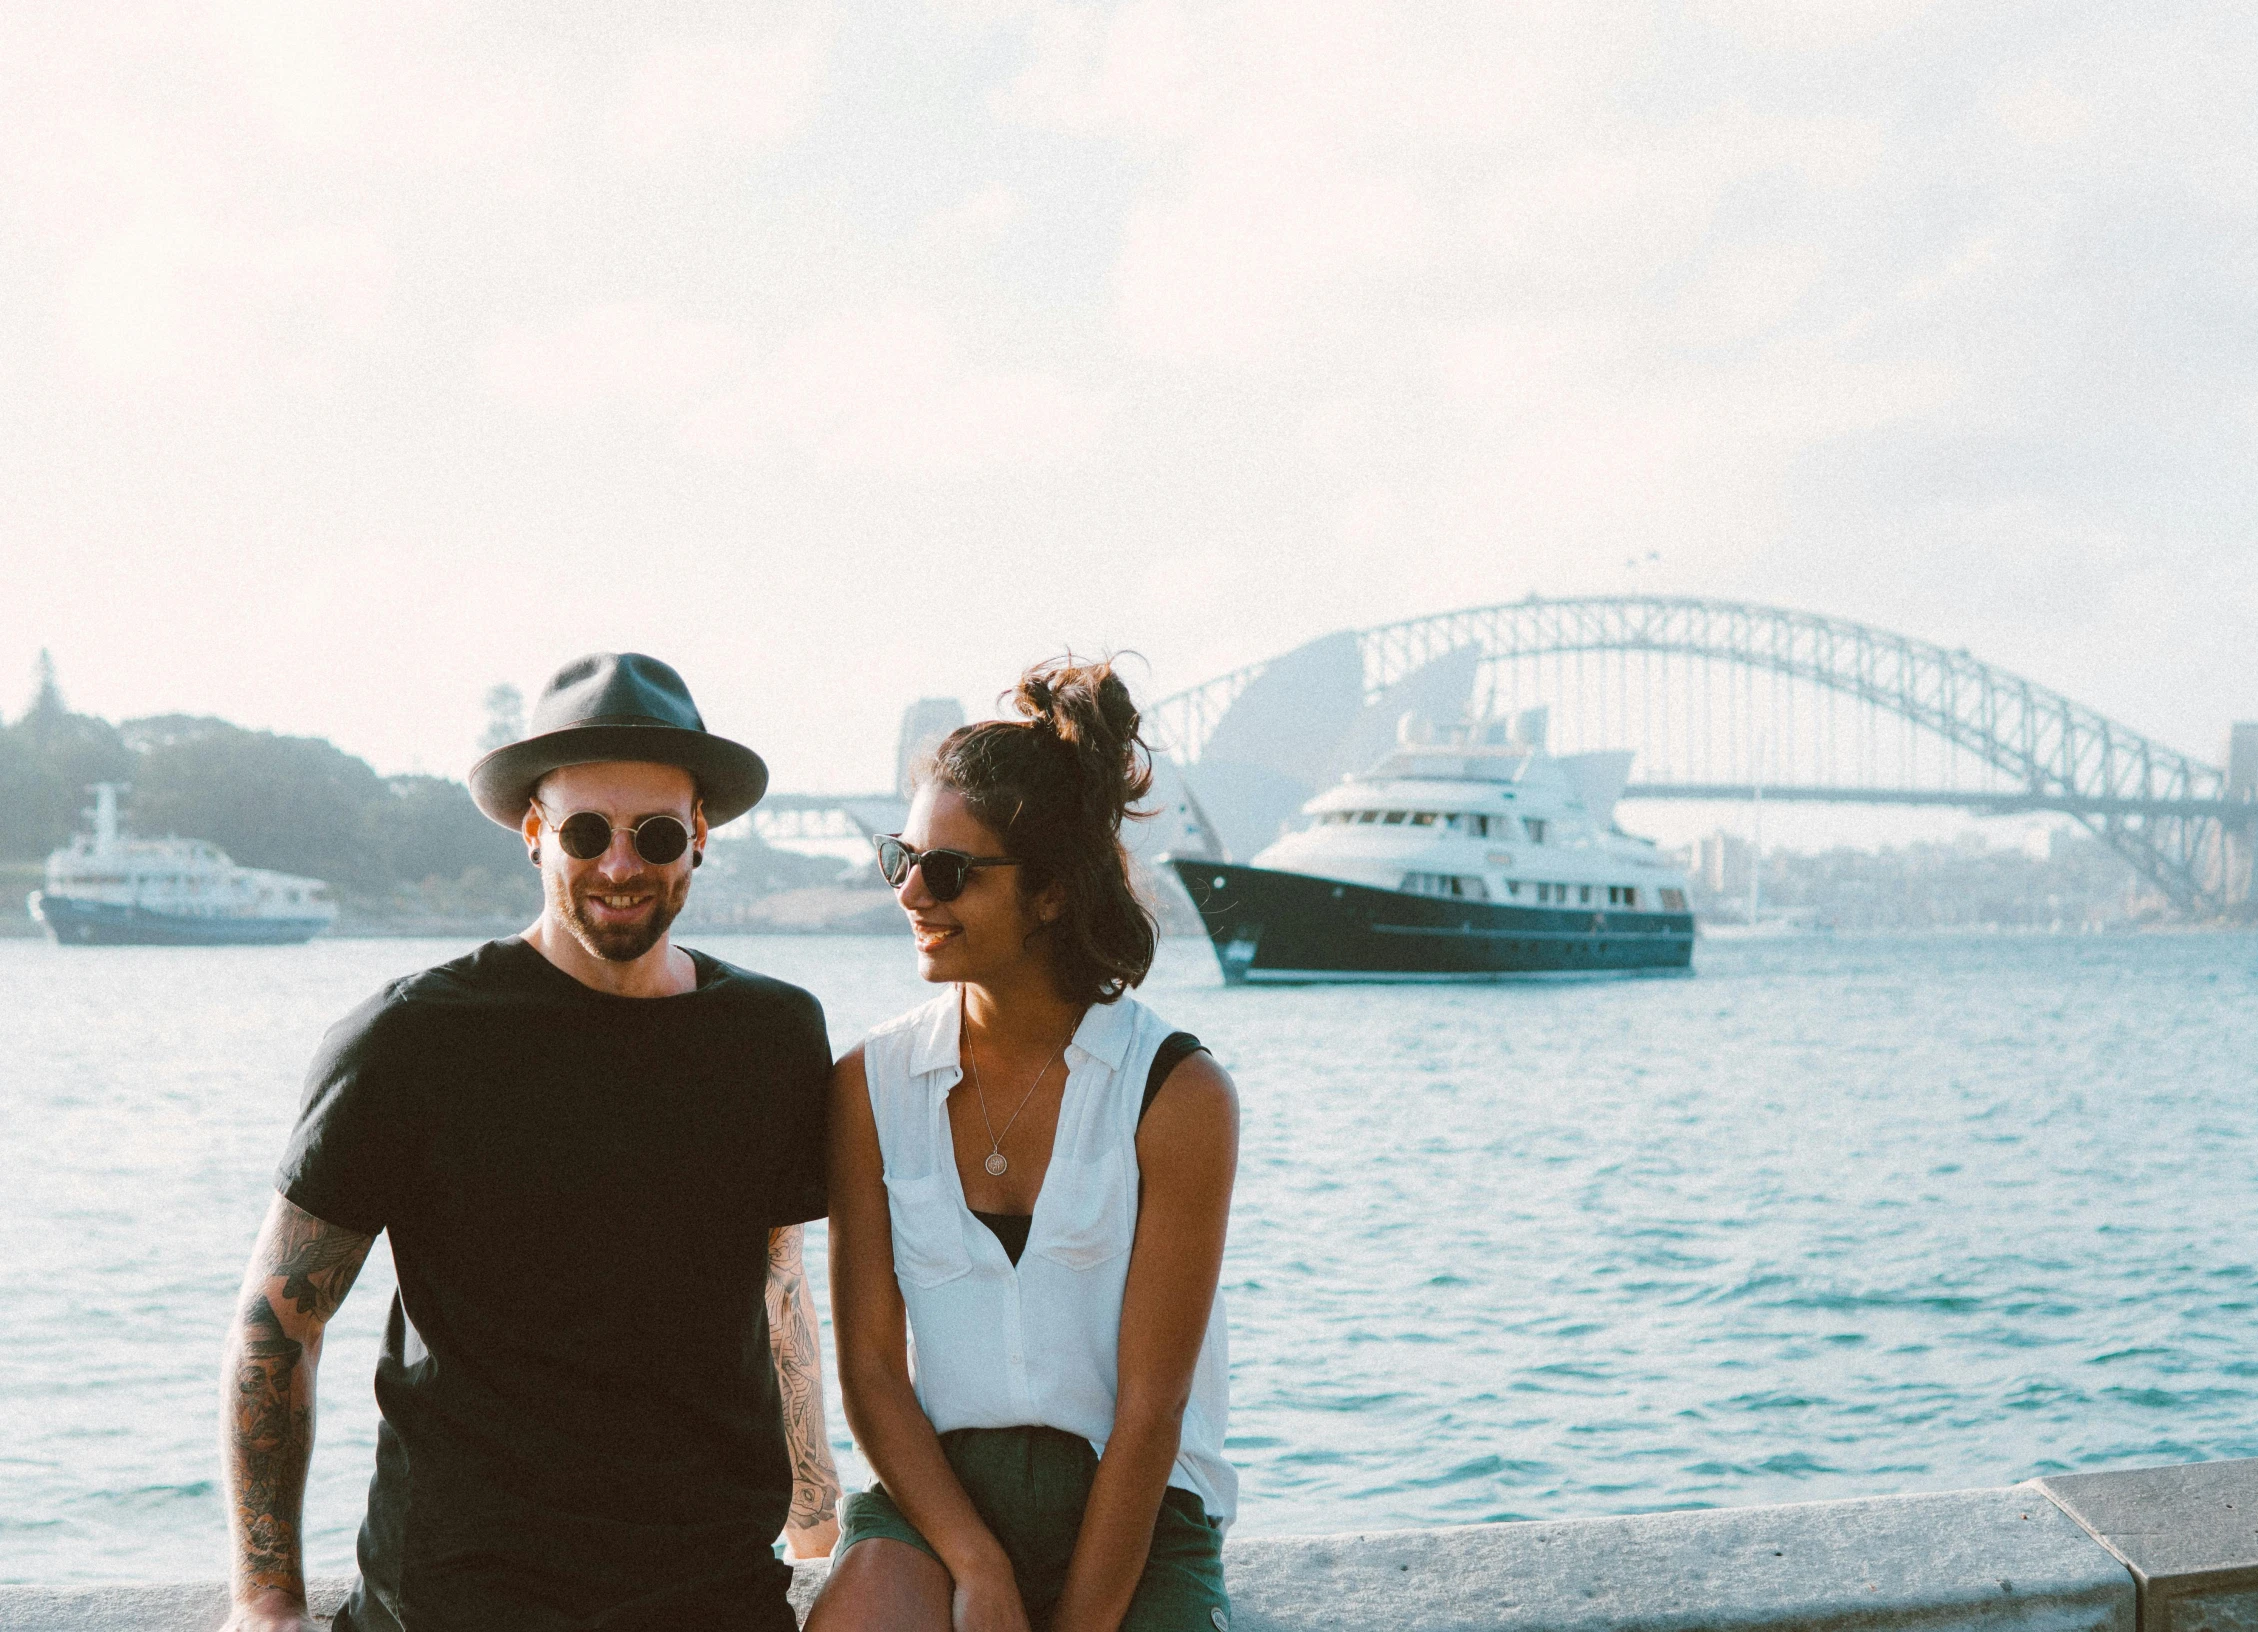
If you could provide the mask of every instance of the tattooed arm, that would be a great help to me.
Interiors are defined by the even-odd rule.
[[[304,1486],[313,1442],[314,1387],[323,1329],[352,1286],[374,1238],[328,1224],[277,1194],[256,1242],[227,1344],[223,1381],[222,1437],[233,1551],[231,1616],[224,1632],[295,1632],[308,1627],[299,1529]]]
[[[802,1259],[803,1226],[770,1231],[766,1304],[771,1346],[781,1399],[784,1427],[792,1463],[794,1491],[785,1533],[790,1554],[797,1558],[827,1557],[837,1537],[836,1509],[841,1488],[826,1431],[819,1341],[815,1310]]]

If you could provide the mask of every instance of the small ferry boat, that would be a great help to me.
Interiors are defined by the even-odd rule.
[[[126,839],[118,833],[117,784],[95,785],[94,830],[48,856],[45,888],[28,896],[27,907],[59,944],[164,945],[288,944],[304,942],[333,923],[338,911],[327,885],[318,880],[238,866],[216,847],[203,841]]]
[[[1611,815],[1632,763],[1628,752],[1555,757],[1511,737],[1503,721],[1462,728],[1443,744],[1407,740],[1368,773],[1349,776],[1302,807],[1313,822],[1281,837],[1245,864],[1181,857],[1168,859],[1205,923],[1227,982],[1427,981],[1628,974],[1689,970],[1695,934],[1684,874],[1650,842],[1617,830]]]

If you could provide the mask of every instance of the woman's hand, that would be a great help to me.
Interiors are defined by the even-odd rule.
[[[954,1578],[951,1607],[952,1632],[1029,1632],[1029,1624],[1013,1572],[1007,1561]]]

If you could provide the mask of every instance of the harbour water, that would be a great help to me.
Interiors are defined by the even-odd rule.
[[[1204,944],[1170,942],[1144,996],[1213,1046],[1242,1088],[1245,1150],[1226,1272],[1243,1533],[1338,1531],[1996,1485],[2045,1472],[2258,1452],[2258,937],[1795,939],[1702,945],[1694,978],[1593,984],[1224,990]],[[310,1050],[325,1025],[389,976],[461,951],[454,943],[333,940],[296,948],[74,950],[0,943],[0,1583],[213,1578],[225,1568],[215,1459],[217,1348]],[[392,1277],[381,1244],[327,1342],[309,1515],[311,1569],[346,1574],[374,1440],[369,1374]],[[925,995],[898,940],[709,938],[697,945],[812,988],[828,1007],[836,1046]],[[858,1475],[833,1395],[833,1434]]]

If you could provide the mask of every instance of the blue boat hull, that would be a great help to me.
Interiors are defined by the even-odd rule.
[[[1533,907],[1411,894],[1239,864],[1171,859],[1171,864],[1201,915],[1228,983],[1484,981],[1519,978],[1684,972],[1690,969],[1695,925],[1690,913]]]
[[[163,945],[190,946],[299,944],[311,939],[329,925],[325,918],[204,917],[156,913],[140,908],[34,894],[28,904],[33,916],[43,922],[56,943],[66,945]]]

